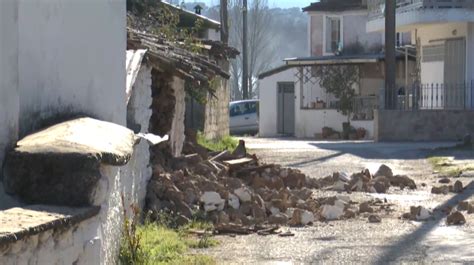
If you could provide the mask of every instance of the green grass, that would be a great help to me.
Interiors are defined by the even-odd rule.
[[[456,177],[460,175],[462,171],[470,170],[474,170],[474,165],[470,164],[464,164],[462,165],[454,163],[452,159],[448,157],[442,156],[430,156],[432,157],[428,157],[428,160],[432,166],[434,170],[448,177]]]
[[[227,150],[232,151],[236,148],[238,144],[238,140],[231,136],[226,136],[218,140],[212,140],[206,139],[202,133],[198,133],[197,138],[197,142],[202,146],[212,151],[222,151]]]
[[[137,227],[137,234],[140,238],[141,251],[144,256],[144,260],[143,264],[149,265],[153,264],[216,264],[215,260],[211,256],[196,254],[198,255],[189,254],[189,248],[206,248],[217,245],[218,243],[215,239],[205,236],[199,239],[185,232],[187,229],[179,230],[179,231],[167,228],[153,223],[150,223]]]

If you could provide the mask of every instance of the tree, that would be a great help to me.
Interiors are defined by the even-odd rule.
[[[348,122],[350,122],[350,117],[353,110],[353,103],[356,93],[354,88],[359,81],[359,67],[355,65],[322,65],[315,67],[316,76],[319,78],[319,84],[326,92],[334,95],[339,101],[338,110],[348,117]]]
[[[275,60],[277,54],[273,41],[275,32],[272,26],[273,21],[267,0],[251,0],[248,10],[248,65],[249,75],[248,79],[249,89],[249,97],[253,97],[258,87],[257,76],[264,71],[268,70],[272,65]],[[243,33],[242,8],[242,0],[228,0],[229,9],[230,29],[230,45],[239,48],[243,47],[243,42],[242,37]],[[242,56],[231,62],[232,86],[232,95],[234,99],[242,99],[241,83],[240,81],[242,74]]]

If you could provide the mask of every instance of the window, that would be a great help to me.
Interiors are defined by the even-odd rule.
[[[245,103],[244,108],[244,114],[255,114],[257,111],[257,107],[255,102],[248,102],[250,103]]]
[[[243,102],[241,103],[236,103],[231,105],[230,108],[230,116],[233,117],[241,115],[252,114],[256,114],[258,111],[258,102]]]
[[[424,46],[422,47],[423,55],[423,62],[435,62],[444,61],[445,45],[441,44],[443,45],[430,45]]]
[[[342,48],[342,27],[341,18],[339,17],[326,17],[325,33],[326,35],[325,46],[326,44],[325,51],[327,53],[335,53],[341,50]]]
[[[241,104],[233,104],[232,106],[231,104],[230,111],[230,116],[232,117],[242,115],[243,113],[242,114]]]

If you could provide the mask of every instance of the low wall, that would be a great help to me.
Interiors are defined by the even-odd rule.
[[[98,235],[99,219],[96,215],[99,209],[95,208],[72,209],[39,205],[25,208],[13,208],[6,211],[0,212],[0,222],[2,226],[0,240],[0,263],[5,265],[14,264],[85,264],[101,264],[100,255],[100,240]],[[15,219],[15,223],[7,221],[12,218]]]
[[[403,111],[401,110],[379,110],[375,112],[375,141],[454,141],[461,140],[467,133],[474,134],[474,111],[437,110]]]

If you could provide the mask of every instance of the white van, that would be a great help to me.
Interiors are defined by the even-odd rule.
[[[235,101],[230,103],[229,111],[230,119],[230,134],[257,134],[259,130],[258,123],[259,100],[254,99],[253,100],[249,100]]]

